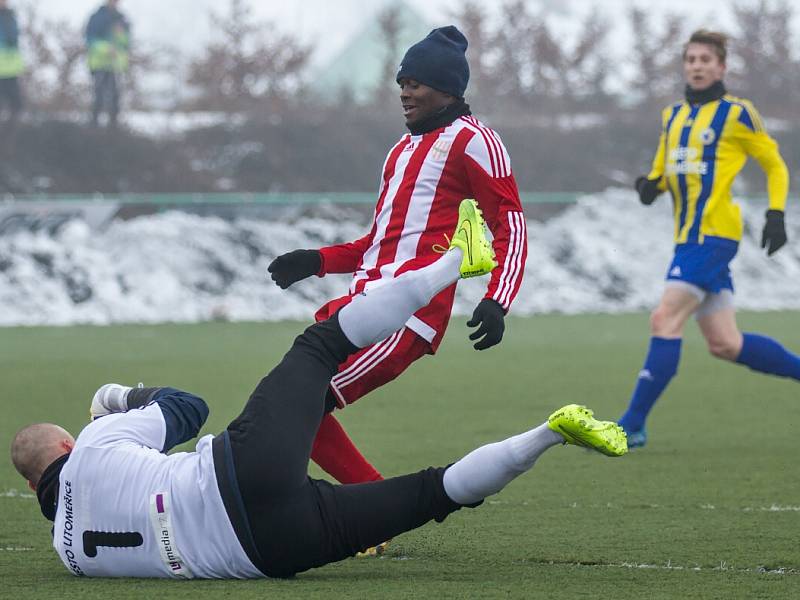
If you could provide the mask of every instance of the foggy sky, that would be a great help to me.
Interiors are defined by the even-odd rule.
[[[328,59],[362,28],[368,17],[387,5],[393,4],[392,0],[308,0],[290,2],[275,0],[249,0],[259,19],[274,22],[283,32],[291,32],[305,42],[313,42],[315,47],[314,62],[319,63]],[[136,43],[168,43],[188,52],[200,47],[213,33],[209,20],[210,10],[225,14],[229,0],[121,0],[120,7],[133,23]],[[533,11],[546,10],[552,15],[551,22],[568,35],[579,21],[574,15],[584,15],[595,6],[600,6],[613,21],[623,20],[630,6],[645,6],[656,17],[666,13],[680,11],[688,15],[690,27],[706,27],[726,30],[731,28],[731,0],[528,0],[527,4]],[[18,8],[25,3],[34,2],[40,12],[59,17],[77,25],[85,23],[90,13],[102,3],[97,0],[9,0],[9,6]],[[460,4],[460,0],[404,0],[435,26],[448,24],[450,12]],[[612,41],[616,55],[622,53],[631,36],[625,24],[616,28]],[[484,0],[483,4],[496,14],[504,2],[500,0]],[[759,0],[737,0],[751,5]]]

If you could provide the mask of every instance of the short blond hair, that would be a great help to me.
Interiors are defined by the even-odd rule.
[[[692,33],[688,41],[684,46],[683,51],[683,57],[685,58],[689,45],[693,43],[704,44],[711,46],[714,50],[722,64],[726,64],[728,36],[724,33],[712,31],[705,29],[701,29]]]

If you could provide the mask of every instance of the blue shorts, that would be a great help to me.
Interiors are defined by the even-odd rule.
[[[733,291],[733,283],[729,265],[730,261],[735,257],[739,246],[737,241],[718,237],[706,236],[702,244],[694,243],[676,244],[674,257],[667,272],[667,281],[681,281],[696,286],[709,293],[718,293],[725,289]]]

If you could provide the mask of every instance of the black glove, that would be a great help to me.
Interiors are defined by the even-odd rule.
[[[476,306],[471,319],[467,322],[467,326],[472,327],[481,326],[468,336],[470,340],[475,340],[482,337],[473,347],[477,350],[483,350],[491,347],[499,343],[502,339],[505,327],[504,320],[505,312],[499,303],[491,299],[485,298]]]
[[[640,202],[644,205],[651,205],[661,192],[658,188],[658,181],[649,179],[645,176],[641,176],[636,179],[634,186],[639,195]]]
[[[276,258],[268,267],[268,271],[271,275],[272,280],[282,289],[286,289],[294,283],[318,273],[321,267],[322,261],[320,252],[316,250],[298,249],[282,255]]]
[[[787,241],[784,219],[784,212],[780,210],[775,210],[771,209],[766,211],[766,222],[763,229],[761,247],[767,249],[768,256],[770,256],[779,250]]]

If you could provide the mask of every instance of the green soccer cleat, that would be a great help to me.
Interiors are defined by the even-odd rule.
[[[460,272],[462,278],[481,276],[490,273],[498,264],[495,258],[495,254],[491,244],[486,237],[485,224],[481,211],[478,207],[476,201],[472,199],[463,199],[459,207],[459,215],[458,224],[449,246],[450,250],[455,247],[462,249],[463,255]]]
[[[622,427],[616,423],[608,421],[599,421],[593,417],[593,411],[581,405],[570,404],[554,412],[548,419],[548,425],[550,429],[562,435],[567,443],[593,449],[608,456],[623,456],[628,450],[626,435]]]

